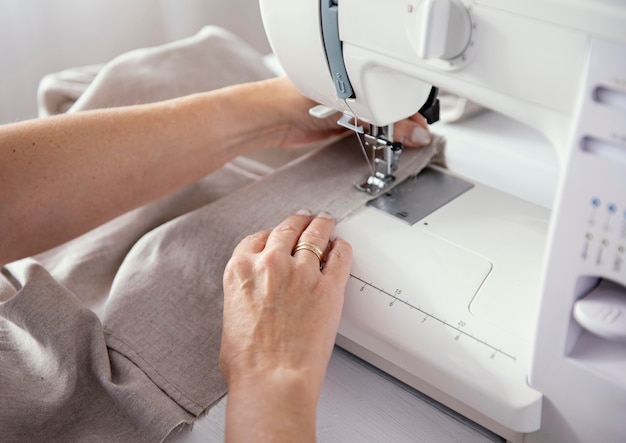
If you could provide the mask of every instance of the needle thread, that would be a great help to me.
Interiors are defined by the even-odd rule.
[[[372,176],[376,174],[375,173],[372,163],[368,157],[366,149],[358,131],[356,129],[358,126],[358,122],[359,122],[358,118],[354,112],[351,108],[346,99],[344,99],[344,103],[349,110],[355,120],[354,127],[355,127],[354,132],[356,136],[369,169]]]

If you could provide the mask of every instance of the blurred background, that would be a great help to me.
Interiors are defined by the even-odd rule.
[[[260,16],[258,0],[0,0],[0,124],[36,117],[37,113],[36,93],[39,82],[46,74],[60,71],[67,68],[107,62],[119,54],[141,47],[154,46],[193,35],[206,25],[219,25],[235,33],[264,53],[269,51]]]

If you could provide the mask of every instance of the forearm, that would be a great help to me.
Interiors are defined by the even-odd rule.
[[[0,128],[0,264],[39,252],[68,240],[125,212],[190,184],[237,156],[260,148],[279,144],[285,118],[273,94],[271,82],[245,85],[148,105],[94,111],[29,121]]]
[[[317,401],[318,395],[307,378],[298,373],[277,372],[265,374],[257,379],[253,378],[236,382],[230,386],[227,403],[226,426],[226,443],[259,441],[271,443],[282,442],[315,442],[315,424]]]

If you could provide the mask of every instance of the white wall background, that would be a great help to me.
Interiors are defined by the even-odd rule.
[[[0,124],[35,117],[36,113],[36,92],[39,81],[44,75],[71,67],[105,62],[126,51],[140,47],[153,46],[192,35],[205,25],[212,24],[222,26],[234,32],[265,53],[269,51],[261,22],[258,0],[0,0]]]

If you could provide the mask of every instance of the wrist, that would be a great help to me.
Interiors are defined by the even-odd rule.
[[[320,389],[311,382],[312,376],[305,371],[281,368],[260,372],[244,374],[231,380],[229,384],[227,415],[226,440],[230,442],[237,441],[315,441],[315,418]]]
[[[234,390],[238,389],[245,390],[258,390],[266,388],[275,390],[285,396],[291,395],[291,393],[296,392],[313,401],[316,401],[319,389],[313,389],[321,384],[309,369],[296,369],[281,367],[277,368],[252,370],[245,373],[237,374],[233,374],[229,379],[229,390]]]
[[[233,132],[226,136],[237,155],[243,155],[261,149],[280,146],[290,125],[290,114],[293,110],[292,98],[280,84],[279,78],[237,85],[219,92],[224,103],[223,108],[231,111],[228,115],[237,124],[222,125],[226,128],[230,128]]]

